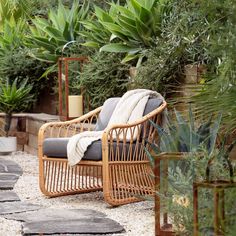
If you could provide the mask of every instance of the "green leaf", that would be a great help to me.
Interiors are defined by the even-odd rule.
[[[54,52],[55,52],[55,45],[54,45],[49,42],[48,41],[47,39],[38,37],[35,37],[32,39],[38,46],[43,47],[49,51]]]
[[[144,0],[145,5],[144,6],[147,10],[151,10],[155,5],[157,1],[158,0],[147,0],[149,1]]]
[[[218,116],[213,125],[211,132],[210,145],[209,154],[212,154],[215,147],[217,136],[218,133],[220,128],[220,124],[222,119],[222,114],[220,114],[222,113],[218,114]]]
[[[94,9],[95,7],[95,11],[96,15],[100,21],[104,22],[108,22],[113,23],[114,21],[112,17],[107,13],[99,7],[95,6]]]
[[[100,51],[113,52],[121,53],[128,52],[136,52],[140,51],[140,48],[135,48],[119,43],[111,43],[113,44],[108,44],[103,46],[103,47],[100,48]]]
[[[135,54],[127,54],[123,60],[122,59],[121,63],[126,63],[135,59],[139,57],[139,55]]]
[[[92,41],[88,41],[82,44],[81,45],[94,48],[99,48],[99,44],[96,42]]]
[[[119,24],[123,29],[128,31],[130,36],[137,40],[140,40],[139,34],[138,33],[136,27],[132,26],[134,25],[129,25],[128,23],[121,19],[118,20]]]
[[[47,32],[50,37],[61,39],[64,39],[63,34],[63,33],[55,28],[51,27],[52,26],[47,26],[44,30]]]
[[[135,13],[136,13],[136,16],[139,17],[140,15],[141,9],[141,5],[135,0],[130,0],[130,2],[133,8]]]

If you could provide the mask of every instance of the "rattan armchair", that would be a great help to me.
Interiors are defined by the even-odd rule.
[[[154,142],[154,139],[157,138],[156,129],[150,125],[149,119],[156,123],[160,122],[161,115],[167,104],[164,101],[160,106],[132,124],[120,124],[114,125],[104,130],[101,143],[102,160],[82,160],[74,167],[69,166],[66,158],[54,157],[46,156],[43,152],[43,144],[45,139],[52,138],[69,137],[77,133],[86,130],[93,130],[102,106],[74,120],[63,122],[56,122],[48,123],[42,126],[39,131],[38,142],[39,170],[39,179],[41,192],[50,197],[81,193],[100,190],[103,190],[104,198],[107,203],[114,206],[139,201],[141,196],[152,195],[154,191],[154,181],[151,174],[152,172],[148,158],[143,147],[149,148],[149,143]],[[126,136],[128,129],[131,133],[137,130],[138,134],[135,139],[132,138],[127,141]]]

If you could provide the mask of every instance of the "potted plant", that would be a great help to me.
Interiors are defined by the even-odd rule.
[[[4,112],[5,114],[4,124],[2,137],[0,137],[0,153],[3,154],[10,153],[14,151],[16,151],[17,144],[16,139],[16,137],[9,137],[9,132],[11,124],[12,118],[12,114],[15,112],[21,112],[25,110],[31,105],[34,100],[34,95],[30,94],[31,90],[32,90],[32,86],[28,84],[27,83],[28,80],[24,80],[19,86],[17,83],[17,79],[16,79],[11,83],[8,79],[4,84],[1,80],[0,85],[0,112]]]

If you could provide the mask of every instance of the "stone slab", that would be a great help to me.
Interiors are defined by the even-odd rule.
[[[4,192],[0,192],[0,203],[3,202],[19,201],[20,201],[20,200],[18,196],[15,192],[11,191],[8,191]]]
[[[42,208],[40,205],[37,205],[23,202],[19,201],[20,202],[16,201],[17,202],[5,202],[0,204],[0,215],[3,215],[21,212],[32,211],[38,210]]]
[[[19,179],[19,175],[10,173],[0,173],[0,181],[15,181],[15,182]]]
[[[119,233],[124,231],[124,228],[118,223],[108,218],[82,218],[84,219],[76,220],[59,220],[41,221],[24,223],[23,226],[23,235],[46,234],[46,235],[65,234],[102,234]]]
[[[22,175],[23,172],[21,168],[18,164],[13,161],[5,159],[0,157],[0,173],[7,173],[11,174]]]
[[[13,189],[16,182],[17,181],[1,181],[0,179],[0,190],[12,190]]]
[[[57,209],[49,208],[45,209],[41,209],[37,211],[36,215],[35,212],[26,212],[13,214],[5,216],[4,216],[6,219],[22,221],[26,222],[37,221],[41,220],[39,221],[58,220],[68,220],[88,218],[96,218],[107,217],[104,213],[93,210],[87,209]]]
[[[19,175],[6,173],[0,173],[0,190],[8,190],[13,189],[14,186],[18,179],[19,179]]]

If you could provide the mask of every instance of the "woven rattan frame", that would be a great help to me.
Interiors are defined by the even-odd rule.
[[[74,168],[68,165],[67,159],[63,158],[55,158],[44,156],[42,147],[44,139],[50,137],[69,137],[79,132],[86,130],[92,130],[101,110],[101,107],[94,110],[74,120],[62,122],[54,122],[48,123],[42,126],[39,131],[38,142],[39,170],[39,179],[41,192],[50,197],[94,191],[103,190],[104,197],[105,201],[114,206],[140,201],[142,196],[152,195],[154,191],[154,181],[152,177],[152,172],[148,158],[143,147],[149,148],[149,143],[152,143],[157,138],[156,129],[150,125],[149,119],[156,123],[160,122],[161,117],[160,115],[167,105],[165,101],[161,106],[137,121],[131,124],[123,124],[110,126],[104,130],[102,138],[102,161],[88,161],[82,160]],[[126,140],[127,132],[131,132],[131,140]],[[134,141],[133,135],[135,131],[138,133]]]

